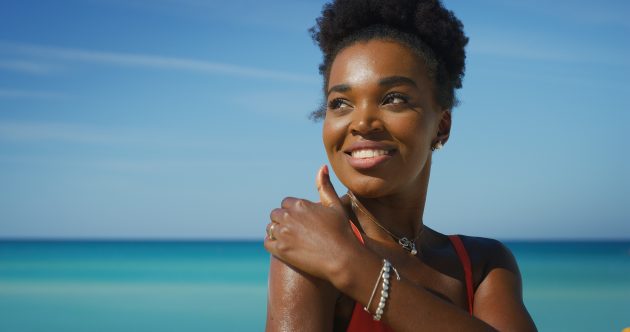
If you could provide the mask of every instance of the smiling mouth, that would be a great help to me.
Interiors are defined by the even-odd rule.
[[[394,152],[394,150],[374,149],[359,149],[349,152],[345,152],[353,158],[360,159],[364,159],[373,158],[381,156],[391,156]]]

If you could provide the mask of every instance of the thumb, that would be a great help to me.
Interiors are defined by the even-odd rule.
[[[341,206],[341,202],[330,180],[329,170],[327,165],[323,165],[319,170],[316,177],[316,183],[322,205],[329,207]]]

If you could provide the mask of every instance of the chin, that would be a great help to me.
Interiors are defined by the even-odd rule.
[[[344,184],[344,186],[354,193],[355,195],[368,198],[375,198],[385,196],[391,193],[393,188],[392,181],[388,181],[382,178],[362,174],[360,175],[352,175],[339,177],[340,181]]]

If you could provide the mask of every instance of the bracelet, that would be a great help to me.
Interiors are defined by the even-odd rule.
[[[382,286],[381,295],[377,309],[372,318],[376,321],[380,321],[383,314],[386,303],[389,296],[390,272],[393,269],[396,274],[398,280],[400,280],[400,276],[398,272],[391,264],[387,259],[383,259],[383,266],[380,271],[368,303],[363,309],[370,314],[369,309],[379,284],[380,279],[383,278]]]
[[[364,308],[364,311],[371,314],[369,310],[369,308],[371,304],[377,289],[379,284],[379,282],[382,276],[382,268],[379,272],[379,274],[373,289],[369,300],[367,304]]]

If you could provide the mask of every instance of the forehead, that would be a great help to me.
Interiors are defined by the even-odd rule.
[[[374,83],[383,77],[396,76],[403,76],[412,78],[418,83],[429,83],[425,64],[423,59],[407,46],[398,42],[378,39],[362,42],[357,42],[341,50],[335,58],[331,66],[328,85],[331,86],[338,84],[360,85]]]

